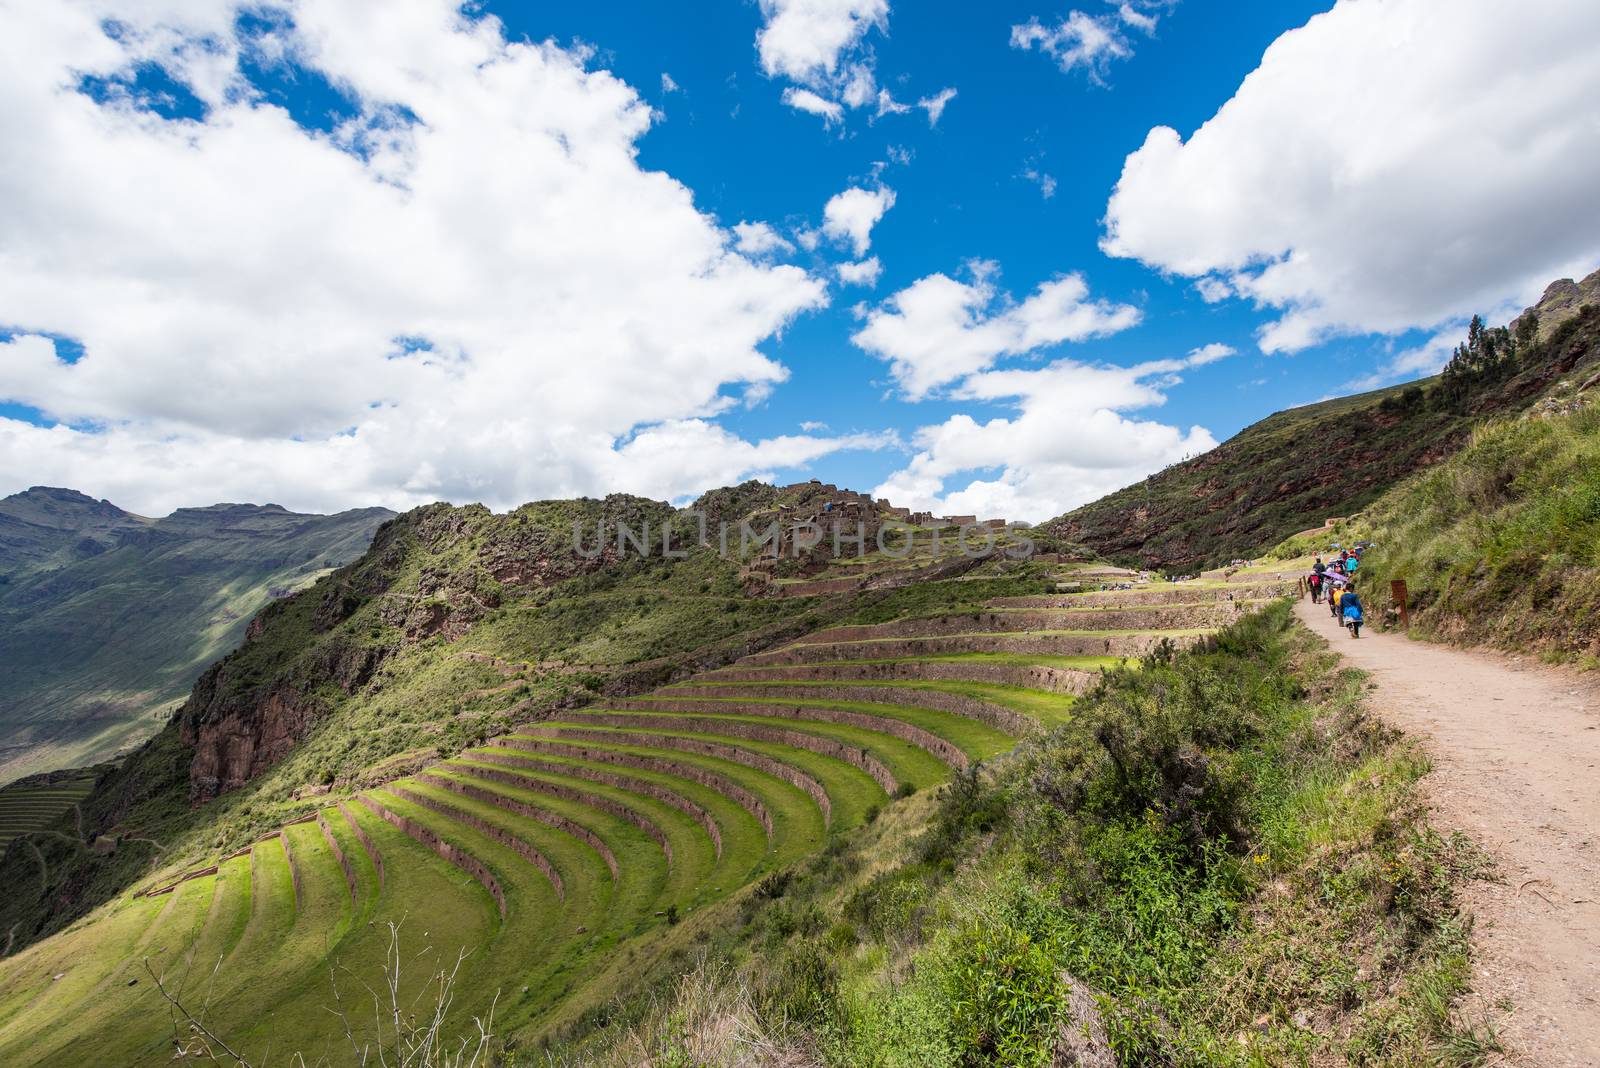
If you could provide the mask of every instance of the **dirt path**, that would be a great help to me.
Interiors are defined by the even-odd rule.
[[[1507,1064],[1543,1068],[1600,1066],[1600,769],[1600,681],[1532,662],[1412,641],[1400,635],[1368,633],[1354,640],[1336,626],[1326,607],[1306,601],[1297,604],[1299,618],[1374,679],[1373,708],[1389,722],[1423,740],[1435,767],[1424,781],[1440,831],[1463,830],[1494,856],[1502,882],[1475,882],[1465,893],[1465,906],[1476,918],[1475,994],[1487,1004],[1508,1050]]]

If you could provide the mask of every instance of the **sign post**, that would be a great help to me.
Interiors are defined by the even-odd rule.
[[[1408,602],[1407,598],[1408,592],[1406,580],[1401,579],[1391,580],[1391,598],[1398,607],[1402,625],[1405,629],[1409,629]]]

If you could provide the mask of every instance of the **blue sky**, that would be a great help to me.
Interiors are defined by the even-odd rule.
[[[1171,0],[964,3],[825,0],[670,4],[392,3],[77,0],[0,14],[0,145],[19,165],[0,169],[0,491],[61,482],[146,512],[233,498],[311,509],[478,500],[503,508],[533,497],[628,491],[678,499],[740,477],[825,478],[922,507],[1041,520],[1202,449],[1278,409],[1431,372],[1473,312],[1506,316],[1552,279],[1600,263],[1600,233],[1582,179],[1600,159],[1600,136],[1581,118],[1600,85],[1591,5],[1538,0],[1514,24],[1489,0],[1464,0],[1447,22],[1422,0],[1378,4]]]

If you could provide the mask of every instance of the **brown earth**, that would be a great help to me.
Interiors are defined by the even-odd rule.
[[[1438,830],[1465,832],[1495,859],[1497,879],[1472,883],[1463,893],[1465,910],[1474,917],[1473,1007],[1491,1016],[1508,1051],[1506,1063],[1533,1068],[1590,1068],[1600,1064],[1600,775],[1600,679],[1490,652],[1459,650],[1391,634],[1365,633],[1357,640],[1340,631],[1325,608],[1303,600],[1296,608],[1300,618],[1353,664],[1372,675],[1371,706],[1383,719],[1420,738],[1434,765],[1423,781]]]

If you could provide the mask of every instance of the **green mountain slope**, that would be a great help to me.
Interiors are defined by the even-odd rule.
[[[1381,497],[1361,515],[1335,526],[1313,545],[1306,539],[1290,539],[1273,552],[1287,558],[1334,541],[1374,540],[1380,546],[1362,566],[1364,594],[1377,619],[1395,622],[1389,582],[1400,578],[1407,583],[1411,629],[1416,634],[1468,644],[1492,644],[1524,654],[1537,651],[1553,659],[1600,663],[1600,381],[1583,371],[1555,390],[1525,417],[1494,421],[1475,430],[1468,445],[1447,461],[1412,477]]]
[[[1443,375],[1423,381],[1279,412],[1243,430],[1217,448],[1042,525],[1050,532],[1080,542],[1119,562],[1188,573],[1258,552],[1289,536],[1362,509],[1402,479],[1455,453],[1483,417],[1524,411],[1562,377],[1600,361],[1600,271],[1578,284],[1565,279],[1550,286],[1541,302],[1505,328],[1477,331]]]
[[[273,597],[282,596],[365,551],[376,527],[393,513],[383,509],[355,510],[331,516],[293,514],[277,506],[227,505],[179,510],[161,520],[137,516],[70,490],[39,487],[0,500],[0,680],[0,782],[43,770],[104,759],[155,733],[171,704],[182,698],[202,668],[240,641],[249,618]]]

